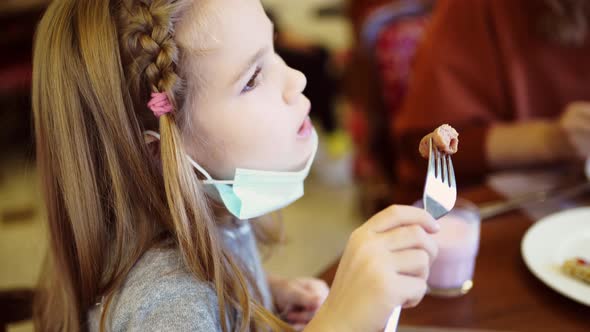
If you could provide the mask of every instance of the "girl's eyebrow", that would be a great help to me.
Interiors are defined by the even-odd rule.
[[[242,77],[246,75],[250,68],[261,58],[267,53],[271,50],[271,46],[268,45],[258,50],[254,55],[249,58],[248,62],[242,67],[240,68],[243,68],[239,73],[232,81],[232,85],[239,81]],[[274,25],[271,21],[270,24],[270,28],[271,36],[274,36]]]
[[[251,67],[263,57],[266,53],[270,51],[270,47],[269,46],[265,46],[257,51],[242,68],[243,68],[239,73],[234,79],[232,84],[233,84],[238,81],[244,76],[245,76]]]

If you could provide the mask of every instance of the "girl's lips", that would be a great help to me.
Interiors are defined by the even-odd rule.
[[[304,139],[310,137],[312,133],[313,127],[312,123],[309,117],[310,116],[307,116],[297,132],[297,137],[301,139]]]

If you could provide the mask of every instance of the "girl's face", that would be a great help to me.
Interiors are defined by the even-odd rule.
[[[306,78],[302,73],[291,68],[275,53],[273,45],[273,26],[265,13],[259,0],[214,0],[197,3],[177,26],[177,41],[186,54],[183,64],[187,81],[187,107],[185,111],[190,113],[183,127],[187,151],[217,179],[231,179],[236,168],[284,171],[300,170],[310,157],[312,150],[312,128],[309,120],[310,102],[302,93],[306,85]]]

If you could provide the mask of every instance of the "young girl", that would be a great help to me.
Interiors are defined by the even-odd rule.
[[[302,94],[306,77],[288,67],[273,51],[273,29],[258,0],[54,0],[39,25],[35,48],[33,99],[39,167],[41,171],[51,237],[51,252],[35,312],[39,331],[293,331],[380,331],[396,305],[415,306],[426,290],[425,281],[436,247],[428,234],[437,231],[437,225],[427,213],[411,207],[393,206],[378,214],[352,233],[329,295],[324,283],[311,279],[288,280],[264,276],[256,249],[256,241],[273,242],[273,235],[259,218],[296,200],[303,194],[303,182],[315,153],[317,138],[308,117],[311,105]]]

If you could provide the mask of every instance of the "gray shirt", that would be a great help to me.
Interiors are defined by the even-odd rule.
[[[114,297],[107,314],[107,331],[203,331],[212,332],[221,331],[221,327],[216,294],[213,285],[194,279],[182,266],[179,251],[171,249],[152,249],[144,254],[131,271],[123,285]],[[243,222],[237,229],[223,230],[223,239],[234,255],[255,276],[264,299],[264,304],[268,309],[272,308],[272,299],[258,253],[255,238],[248,222]],[[88,314],[89,331],[99,331],[102,304],[97,304]]]

